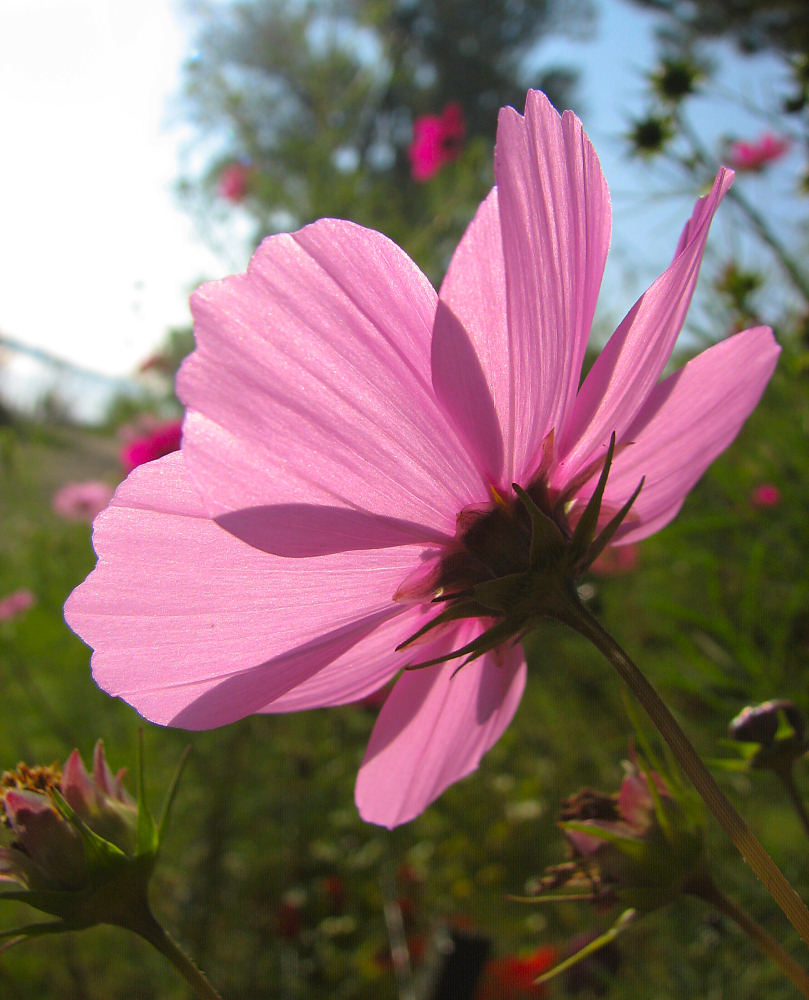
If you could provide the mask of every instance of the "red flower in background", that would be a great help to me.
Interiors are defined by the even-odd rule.
[[[758,139],[751,141],[736,141],[731,144],[728,151],[727,158],[729,165],[739,171],[757,171],[767,164],[781,158],[789,148],[789,141],[769,133],[765,133]]]
[[[465,124],[461,104],[454,102],[447,105],[440,115],[424,115],[415,120],[413,128],[413,140],[408,149],[408,154],[411,164],[411,174],[414,180],[424,182],[432,178],[446,164],[457,158],[462,150],[465,133]]]
[[[165,456],[179,449],[181,440],[182,420],[172,420],[154,425],[145,433],[129,440],[122,448],[120,452],[120,461],[128,473],[135,468],[143,464]]]
[[[218,186],[218,192],[220,196],[233,203],[237,203],[243,200],[249,191],[251,178],[253,170],[251,166],[238,162],[234,162],[224,167],[219,175]]]
[[[483,981],[477,1000],[516,1000],[523,997],[540,997],[546,995],[546,986],[534,982],[536,978],[553,967],[557,960],[557,950],[550,946],[541,946],[528,956],[507,956],[490,961],[486,966],[483,975]]]

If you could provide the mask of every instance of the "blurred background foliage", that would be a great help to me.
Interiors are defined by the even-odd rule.
[[[178,362],[192,347],[191,331],[175,329],[141,371],[141,395],[117,400],[100,427],[78,427],[56,406],[27,419],[5,408],[0,427],[0,596],[25,587],[37,598],[32,609],[0,624],[0,661],[4,674],[2,766],[64,760],[74,745],[87,754],[101,735],[112,767],[134,766],[137,728],[145,728],[148,792],[158,802],[185,744],[193,747],[154,887],[155,910],[232,1000],[405,997],[430,998],[447,935],[484,942],[490,959],[530,955],[542,944],[563,951],[580,933],[608,927],[615,916],[584,903],[528,907],[508,900],[565,854],[556,819],[561,801],[584,785],[615,791],[633,732],[611,669],[577,637],[549,624],[531,639],[529,685],[515,721],[475,774],[451,789],[418,820],[392,833],[360,823],[353,804],[353,782],[377,709],[368,704],[280,717],[255,717],[216,732],[188,734],[152,727],[95,688],[88,675],[88,651],[63,625],[61,604],[94,563],[87,522],[64,520],[52,510],[52,497],[67,480],[120,480],[121,428],[147,414],[162,419],[181,413],[170,387]],[[183,106],[198,135],[193,166],[180,181],[181,198],[213,234],[229,213],[241,213],[249,241],[331,214],[373,226],[403,245],[435,281],[489,184],[496,109],[507,102],[521,108],[526,86],[542,86],[559,106],[575,105],[575,66],[535,65],[535,44],[550,32],[599,30],[593,7],[556,0],[299,2],[197,3],[198,35],[186,69]],[[787,241],[771,228],[756,194],[766,163],[738,173],[735,212],[748,241],[740,257],[708,261],[703,280],[711,289],[709,322],[690,342],[775,319],[784,354],[770,388],[739,438],[702,480],[673,524],[638,548],[636,565],[611,568],[583,582],[588,603],[658,686],[705,757],[721,758],[728,721],[747,703],[786,696],[809,712],[809,522],[805,516],[809,475],[809,308],[805,228]],[[719,137],[693,134],[690,103],[712,99],[712,45],[767,48],[784,62],[785,91],[760,110],[765,127],[790,138],[792,158],[804,169],[807,153],[807,12],[804,4],[731,4],[717,21],[712,4],[653,1],[662,24],[658,68],[638,85],[638,106],[627,119],[627,154],[700,193],[723,151]],[[560,979],[546,989],[551,996],[785,998],[794,990],[726,921],[695,901],[681,900],[650,916],[620,939],[618,969],[597,994]],[[117,931],[103,929],[13,948],[0,959],[0,991],[7,997],[181,998],[188,992],[159,956]],[[800,893],[809,894],[804,836],[772,774],[718,770],[721,781]],[[796,936],[710,823],[707,840],[716,881],[791,948]],[[457,101],[462,106],[464,142],[428,181],[415,181],[409,151],[416,121]],[[407,941],[414,979],[396,979],[391,960],[391,931]],[[497,997],[536,996],[515,976],[496,981]],[[235,163],[244,168],[242,188],[223,195],[222,172]],[[22,906],[5,904],[2,928],[28,920]],[[805,220],[805,189],[794,194],[795,221]]]

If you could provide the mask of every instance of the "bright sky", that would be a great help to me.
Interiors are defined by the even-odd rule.
[[[179,208],[170,191],[178,171],[178,147],[184,136],[180,121],[170,122],[170,100],[178,94],[180,65],[190,46],[178,19],[178,0],[2,0],[2,33],[0,37],[0,121],[3,155],[0,165],[0,332],[99,372],[126,375],[155,347],[170,326],[188,322],[187,294],[201,276],[215,277],[243,267],[245,260],[221,260],[203,244],[190,218]],[[621,309],[626,307],[668,260],[689,207],[679,206],[640,223],[642,176],[628,171],[621,159],[621,137],[629,110],[640,111],[641,72],[651,61],[650,16],[616,0],[603,0],[595,38],[585,45],[552,38],[541,51],[542,62],[554,59],[581,68],[582,112],[613,189],[615,244],[613,269],[633,257],[637,272],[628,296],[621,290]],[[750,66],[745,67],[744,86],[751,87]]]
[[[169,189],[177,174],[178,129],[169,130],[167,96],[176,92],[184,42],[169,0],[2,0],[2,32],[0,36],[0,115],[3,155],[0,165],[0,332],[103,373],[127,373],[148,354],[170,325],[187,322],[187,289],[202,274],[215,275],[222,266],[194,235],[192,221],[178,209]]]

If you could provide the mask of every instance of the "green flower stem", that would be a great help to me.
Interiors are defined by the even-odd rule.
[[[791,764],[787,767],[777,769],[776,773],[778,774],[784,786],[790,800],[808,836],[809,834],[809,814],[795,784]]]
[[[121,921],[120,925],[137,934],[149,943],[167,959],[192,988],[200,1000],[222,1000],[221,995],[210,983],[206,977],[179,945],[158,922],[149,908],[147,903],[136,914],[130,911],[125,921]]]
[[[775,939],[762,928],[743,910],[734,903],[718,888],[710,877],[706,875],[698,880],[692,885],[686,885],[685,891],[705,901],[725,916],[734,921],[737,925],[772,961],[776,963],[805,996],[809,997],[809,974],[782,947]]]
[[[670,747],[681,767],[738,850],[809,947],[809,912],[800,898],[719,787],[676,720],[655,690],[627,654],[575,596],[570,595],[557,610],[557,618],[584,636],[604,655],[636,697]]]

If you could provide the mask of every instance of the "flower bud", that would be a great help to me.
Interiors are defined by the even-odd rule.
[[[806,752],[809,746],[805,740],[805,723],[801,712],[793,702],[783,699],[772,699],[758,705],[745,707],[729,724],[729,733],[733,739],[742,743],[757,745],[748,759],[749,765],[754,768],[777,770],[789,769],[796,758]]]

